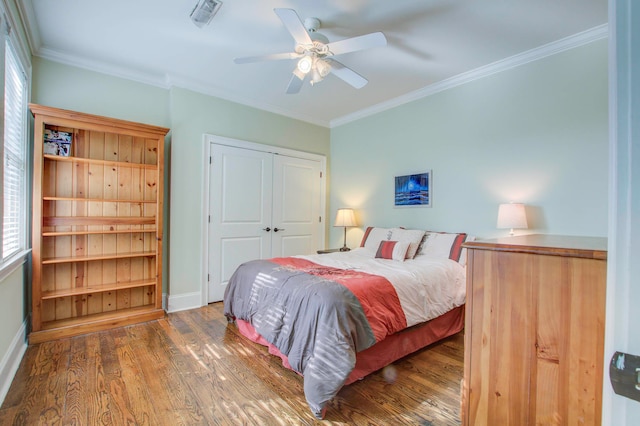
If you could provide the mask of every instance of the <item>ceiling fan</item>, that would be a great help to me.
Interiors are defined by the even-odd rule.
[[[295,47],[293,52],[281,53],[238,58],[234,59],[235,64],[242,64],[273,60],[298,59],[297,63],[286,91],[287,94],[294,94],[299,92],[307,77],[312,85],[321,81],[326,76],[331,73],[357,89],[364,87],[368,82],[368,80],[349,68],[334,59],[333,56],[374,47],[385,46],[387,42],[386,38],[381,31],[334,42],[330,42],[325,36],[317,32],[320,27],[320,20],[316,18],[308,18],[303,22],[294,9],[278,8],[273,10],[278,16],[295,41]]]

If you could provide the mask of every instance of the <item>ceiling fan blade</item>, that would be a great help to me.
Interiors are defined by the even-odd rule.
[[[357,73],[336,60],[325,58],[326,61],[330,63],[331,67],[331,73],[338,77],[355,88],[359,89],[365,86],[368,82],[368,80]]]
[[[377,32],[338,41],[327,44],[328,49],[333,55],[337,55],[350,52],[376,47],[386,46],[387,42],[386,38],[382,32]]]
[[[301,80],[296,74],[292,74],[291,79],[286,90],[286,94],[298,94],[303,84],[306,77],[306,74]]]
[[[252,63],[257,62],[274,60],[295,59],[300,57],[304,55],[294,52],[288,52],[286,53],[282,53],[262,55],[246,57],[236,58],[234,60],[235,63],[238,64]]]
[[[301,44],[305,45],[312,44],[312,41],[303,23],[297,13],[293,9],[279,8],[275,8],[274,11],[279,17],[297,44]]]

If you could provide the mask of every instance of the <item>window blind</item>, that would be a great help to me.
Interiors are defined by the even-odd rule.
[[[25,180],[26,146],[26,97],[27,83],[25,74],[9,41],[7,41],[5,47],[4,127],[3,180],[3,195],[2,260],[6,259],[25,248],[25,228],[26,216],[25,212],[26,198]]]

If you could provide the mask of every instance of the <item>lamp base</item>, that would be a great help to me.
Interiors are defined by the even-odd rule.
[[[342,252],[350,251],[350,248],[346,246],[346,225],[344,228],[344,241],[343,246],[344,247],[340,248],[341,253]]]

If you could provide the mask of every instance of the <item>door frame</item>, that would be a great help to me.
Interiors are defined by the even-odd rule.
[[[210,185],[210,171],[211,144],[223,145],[232,147],[258,151],[279,155],[283,155],[317,161],[320,163],[321,180],[320,197],[320,219],[318,226],[319,243],[320,247],[325,247],[326,223],[326,156],[307,152],[247,141],[204,133],[203,138],[202,159],[204,168],[203,179],[203,204],[204,208],[201,227],[203,230],[201,240],[202,253],[201,264],[201,306],[206,306],[208,302],[208,271],[209,243],[208,238],[210,225],[209,221]]]

